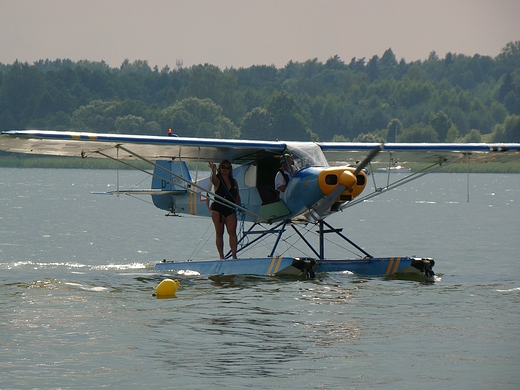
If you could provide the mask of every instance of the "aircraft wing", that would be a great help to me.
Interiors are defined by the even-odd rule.
[[[96,157],[107,157],[123,159],[138,159],[143,158],[154,160],[179,158],[195,161],[220,161],[226,158],[237,163],[283,152],[288,143],[281,141],[262,141],[156,136],[112,134],[60,131],[26,130],[2,131],[0,138],[0,150],[19,153],[65,156]],[[330,165],[338,165],[353,164],[364,159],[370,151],[381,145],[383,150],[371,162],[388,164],[391,159],[400,163],[410,162],[436,164],[450,163],[458,160],[467,162],[468,155],[471,162],[506,162],[520,159],[520,143],[498,144],[472,143],[466,144],[444,143],[389,143],[382,145],[376,143],[318,142]]]
[[[109,157],[123,159],[140,159],[141,157],[152,160],[180,158],[184,160],[201,161],[219,161],[226,159],[236,162],[246,161],[266,155],[281,154],[287,145],[283,142],[211,139],[179,137],[112,134],[59,131],[24,130],[12,130],[10,131],[3,131],[0,137],[0,150],[10,152],[32,154],[63,156],[98,157]]]
[[[378,146],[382,146],[382,151],[370,162],[389,164],[390,159],[404,164],[410,163],[440,164],[458,162],[468,162],[468,158],[471,163],[520,161],[520,143],[505,143],[497,144],[475,143],[387,143],[382,145],[375,143],[321,142],[319,143],[330,165],[338,165],[353,164],[364,159],[367,154]]]

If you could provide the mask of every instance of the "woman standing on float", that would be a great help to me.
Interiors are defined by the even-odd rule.
[[[237,259],[237,237],[236,232],[237,222],[236,209],[228,205],[221,202],[220,199],[223,198],[232,203],[239,205],[241,204],[238,183],[233,177],[232,172],[232,166],[229,160],[223,160],[218,167],[212,161],[207,164],[212,169],[211,180],[214,187],[215,194],[221,197],[215,199],[211,206],[211,212],[212,220],[214,224],[216,233],[216,244],[220,259],[224,259],[223,243],[224,225],[229,235],[229,243],[231,250],[233,259]]]

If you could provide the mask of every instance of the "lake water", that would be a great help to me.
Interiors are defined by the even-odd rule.
[[[459,389],[520,389],[520,175],[470,174],[470,203],[467,199],[467,174],[433,174],[327,219],[374,256],[420,255],[435,258],[438,278],[434,283],[361,277],[347,274],[326,274],[313,281],[255,277],[218,278],[174,276],[182,283],[174,299],[156,299],[152,295],[157,284],[170,274],[153,272],[153,264],[161,259],[215,256],[211,221],[193,217],[167,217],[144,199],[89,194],[93,191],[115,190],[116,171],[87,170],[0,169],[0,388],[164,388],[203,389],[207,388],[324,389],[423,389],[453,387]],[[126,189],[144,179],[141,173],[123,171],[118,181]],[[341,255],[336,248],[330,254]]]

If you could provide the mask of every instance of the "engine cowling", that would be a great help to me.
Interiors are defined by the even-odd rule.
[[[356,168],[352,167],[332,167],[323,170],[318,177],[318,183],[321,190],[325,195],[329,194],[340,184],[346,187],[344,191],[338,196],[338,201],[343,201],[341,202],[349,201],[361,194],[365,187],[367,182],[367,177],[364,171],[360,171],[355,175]]]

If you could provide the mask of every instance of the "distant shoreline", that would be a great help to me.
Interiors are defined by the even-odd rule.
[[[0,157],[0,168],[34,168],[57,169],[133,169],[115,161],[98,158],[62,157],[50,156],[4,155]],[[500,163],[491,162],[489,163],[463,163],[453,164],[440,169],[438,172],[445,173],[508,173],[516,174],[520,173],[520,161],[516,162]],[[131,164],[141,169],[151,169],[151,165],[138,161],[130,161]],[[425,165],[417,164],[406,164],[414,172],[425,168]],[[383,165],[377,165],[378,168]]]

